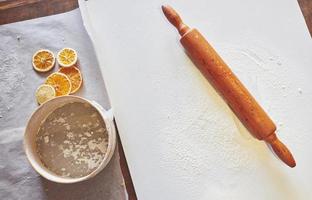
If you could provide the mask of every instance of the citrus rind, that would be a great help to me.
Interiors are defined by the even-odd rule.
[[[65,74],[58,72],[54,72],[56,73],[53,73],[47,77],[45,84],[51,85],[55,89],[56,93],[56,96],[62,96],[70,94],[71,88],[72,87],[71,84],[70,79]]]
[[[47,49],[41,49],[34,53],[34,54],[32,58],[32,64],[34,69],[39,72],[46,72],[52,69],[55,65],[55,58],[54,53]],[[48,67],[42,68],[38,67],[36,64],[36,63],[39,58],[39,54],[45,53],[43,52],[45,52],[51,55],[51,58],[49,58],[49,62],[51,62],[51,63]]]
[[[74,66],[70,67],[60,68],[58,72],[65,74],[70,79],[71,83],[71,90],[70,94],[72,94],[78,91],[80,88],[82,84],[83,80],[82,75],[80,71],[77,67]]]
[[[40,85],[37,89],[35,94],[38,104],[40,105],[49,100],[54,98],[56,95],[56,93],[54,87],[51,86],[46,84],[42,84],[44,85]]]
[[[64,48],[60,50],[57,55],[57,60],[60,66],[63,67],[70,67],[76,64],[78,59],[77,51],[71,48]],[[65,54],[67,55],[64,55]]]

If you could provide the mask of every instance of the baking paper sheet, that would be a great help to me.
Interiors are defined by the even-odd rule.
[[[225,1],[202,0],[186,1],[139,0],[127,1],[90,0],[81,2],[80,6],[85,6],[85,22],[89,28],[114,110],[121,138],[136,190],[139,199],[157,200],[186,199],[190,200],[211,199],[252,199],[259,200],[268,199],[301,200],[312,199],[311,187],[312,183],[312,151],[311,147],[312,135],[311,117],[312,113],[312,96],[311,77],[312,71],[311,40],[301,12],[296,0],[242,0]],[[165,3],[170,4],[180,12],[186,24],[199,29],[220,54],[278,125],[278,136],[292,151],[297,161],[297,167],[292,170],[275,157],[265,144],[252,138],[232,113],[228,107],[204,78],[185,54],[180,44],[177,31],[170,25],[162,14],[160,6]]]
[[[25,156],[22,143],[25,127],[28,119],[33,111],[38,107],[35,97],[35,91],[38,86],[43,83],[46,77],[53,72],[43,73],[37,73],[32,69],[31,60],[33,53],[42,48],[47,48],[55,53],[62,48],[67,47],[71,47],[77,50],[80,64],[80,68],[83,75],[83,85],[76,95],[78,95],[97,102],[102,105],[105,109],[109,109],[110,105],[102,77],[99,68],[92,44],[83,26],[79,9],[67,13],[26,21],[0,26],[0,145],[0,200],[13,200],[17,199],[30,200],[42,200],[46,199],[61,200],[85,200],[114,199],[118,200],[127,199],[127,196],[120,167],[118,150],[116,149],[115,154],[107,167],[99,174],[93,178],[87,181],[75,184],[66,185],[53,183],[41,177],[32,169]],[[52,71],[56,71],[60,67],[56,66]]]

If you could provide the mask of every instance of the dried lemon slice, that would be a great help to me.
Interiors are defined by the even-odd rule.
[[[32,58],[32,64],[35,70],[39,72],[44,72],[48,71],[54,67],[55,63],[55,58],[54,54],[50,51],[46,49],[41,49],[34,54]]]
[[[78,58],[77,53],[74,49],[70,48],[63,48],[63,49],[59,51],[57,56],[57,60],[60,66],[65,67],[70,67],[76,64]]]
[[[53,73],[47,77],[45,84],[51,85],[55,89],[56,93],[56,96],[61,96],[70,94],[71,88],[71,83],[69,79],[65,74],[57,72],[56,72],[54,73]]]
[[[55,89],[52,86],[45,84],[41,85],[40,85],[36,91],[36,93],[35,93],[37,101],[40,105],[45,102],[55,97],[56,95]]]
[[[73,66],[74,67],[64,67],[60,68],[59,72],[65,74],[70,79],[71,83],[71,94],[76,92],[77,91],[78,91],[82,84],[82,76],[80,71],[77,67]]]

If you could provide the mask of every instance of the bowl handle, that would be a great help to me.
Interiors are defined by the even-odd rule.
[[[92,104],[98,109],[102,111],[109,120],[112,121],[114,120],[113,110],[111,107],[109,110],[105,110],[100,104],[93,100],[91,100]]]

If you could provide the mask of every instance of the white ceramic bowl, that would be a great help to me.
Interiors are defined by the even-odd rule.
[[[89,179],[97,174],[102,170],[103,170],[110,160],[114,152],[116,144],[116,130],[114,125],[112,112],[104,110],[101,106],[94,101],[90,101],[80,97],[70,95],[68,96],[57,97],[42,104],[32,115],[29,120],[25,130],[24,139],[24,149],[27,157],[30,163],[35,170],[42,176],[51,181],[61,183],[73,183],[83,181]],[[96,170],[93,171],[89,174],[83,177],[76,178],[64,177],[59,176],[54,173],[45,167],[42,163],[40,159],[36,150],[36,139],[38,130],[42,121],[53,111],[57,108],[68,103],[72,103],[73,102],[78,102],[87,103],[94,107],[99,112],[103,119],[105,123],[108,135],[108,147],[107,151],[103,160]]]

